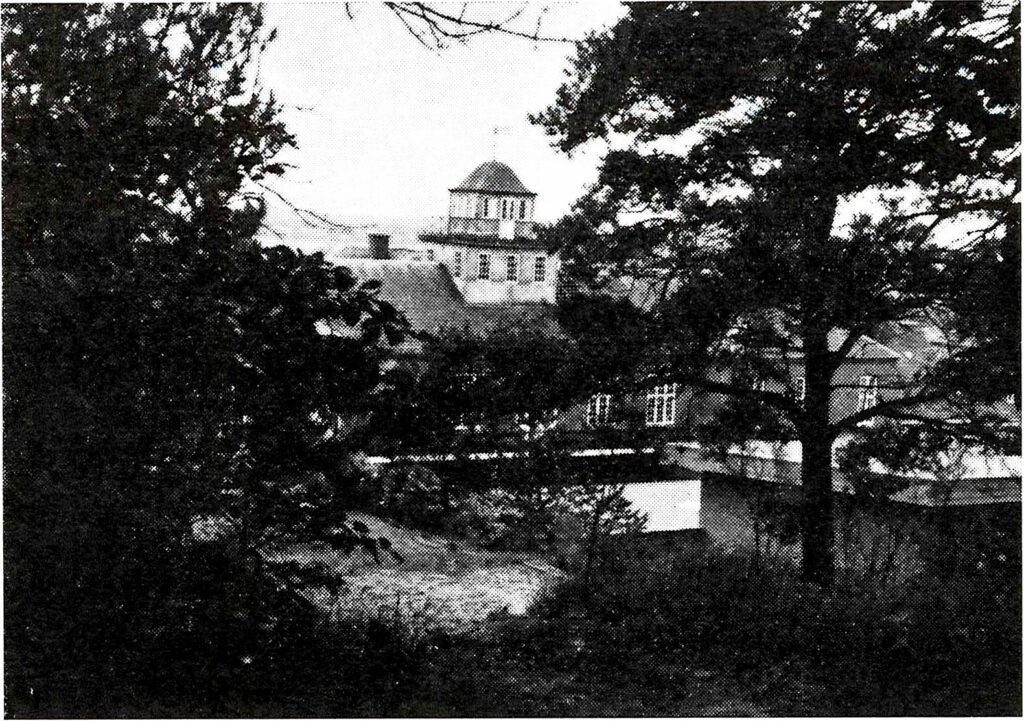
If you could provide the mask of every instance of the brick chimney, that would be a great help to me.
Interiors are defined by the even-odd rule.
[[[390,253],[389,244],[390,236],[387,234],[372,233],[368,235],[372,259],[390,259]]]

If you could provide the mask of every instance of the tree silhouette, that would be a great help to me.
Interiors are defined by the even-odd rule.
[[[567,240],[568,274],[591,288],[627,278],[652,290],[646,301],[656,343],[644,359],[648,371],[753,405],[767,406],[786,418],[803,447],[803,570],[809,579],[828,584],[833,574],[832,441],[875,416],[910,417],[919,404],[978,386],[995,375],[990,360],[1001,358],[1004,371],[1014,363],[1012,326],[976,304],[951,355],[921,376],[893,383],[876,406],[837,418],[829,413],[834,396],[846,384],[837,373],[861,338],[882,323],[915,317],[924,310],[965,306],[964,279],[987,271],[1011,279],[1019,252],[1019,7],[999,4],[683,4],[635,4],[617,25],[580,43],[573,68],[551,107],[534,117],[567,153],[595,139],[628,139],[632,147],[606,153],[598,182],[558,229]],[[899,189],[914,199],[911,211],[894,202],[882,221],[842,216],[843,204],[860,196]],[[966,219],[982,223],[985,232],[944,244],[941,229]],[[1019,319],[1019,284],[981,292],[997,293],[1000,311]],[[801,400],[785,365],[796,351],[802,358],[807,395]],[[1004,238],[1002,253],[988,253],[985,238]]]
[[[393,312],[343,270],[283,248],[261,248],[251,240],[263,217],[258,182],[283,170],[273,157],[293,140],[277,118],[277,106],[254,78],[253,62],[268,39],[258,6],[20,6],[3,8],[3,211],[5,547],[8,709],[20,714],[109,714],[111,699],[136,682],[152,689],[175,679],[201,700],[220,676],[200,671],[208,664],[230,675],[285,621],[287,608],[300,604],[286,577],[265,565],[259,549],[281,534],[327,537],[341,547],[373,543],[345,523],[341,498],[345,418],[359,411],[377,377],[376,337],[397,328]],[[352,337],[322,336],[317,322],[340,317],[355,328]]]

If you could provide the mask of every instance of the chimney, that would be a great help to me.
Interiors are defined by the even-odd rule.
[[[372,233],[368,235],[372,259],[390,259],[389,240],[389,234]]]

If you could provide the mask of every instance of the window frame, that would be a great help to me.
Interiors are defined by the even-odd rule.
[[[534,261],[533,278],[533,282],[546,282],[546,256],[536,256]]]
[[[878,405],[878,376],[865,374],[858,377],[857,413],[865,411]]]
[[[612,400],[611,394],[605,393],[598,393],[592,395],[588,400],[585,422],[586,426],[592,428],[610,424],[610,411]]]
[[[650,426],[671,426],[675,424],[676,418],[678,387],[677,383],[659,384],[649,389],[646,396],[645,411],[645,425]]]

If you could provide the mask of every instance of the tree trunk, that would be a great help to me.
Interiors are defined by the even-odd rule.
[[[831,450],[832,438],[829,426],[829,416],[831,397],[831,374],[828,369],[827,340],[824,334],[804,338],[806,390],[804,406],[804,421],[800,436],[802,451],[801,479],[803,496],[803,511],[801,520],[802,542],[802,571],[805,579],[824,586],[830,585],[834,577],[835,561]]]
[[[823,585],[829,585],[833,581],[835,561],[831,453],[831,440],[824,434],[816,434],[803,440],[802,468],[803,504],[802,533],[803,575],[805,579]]]

